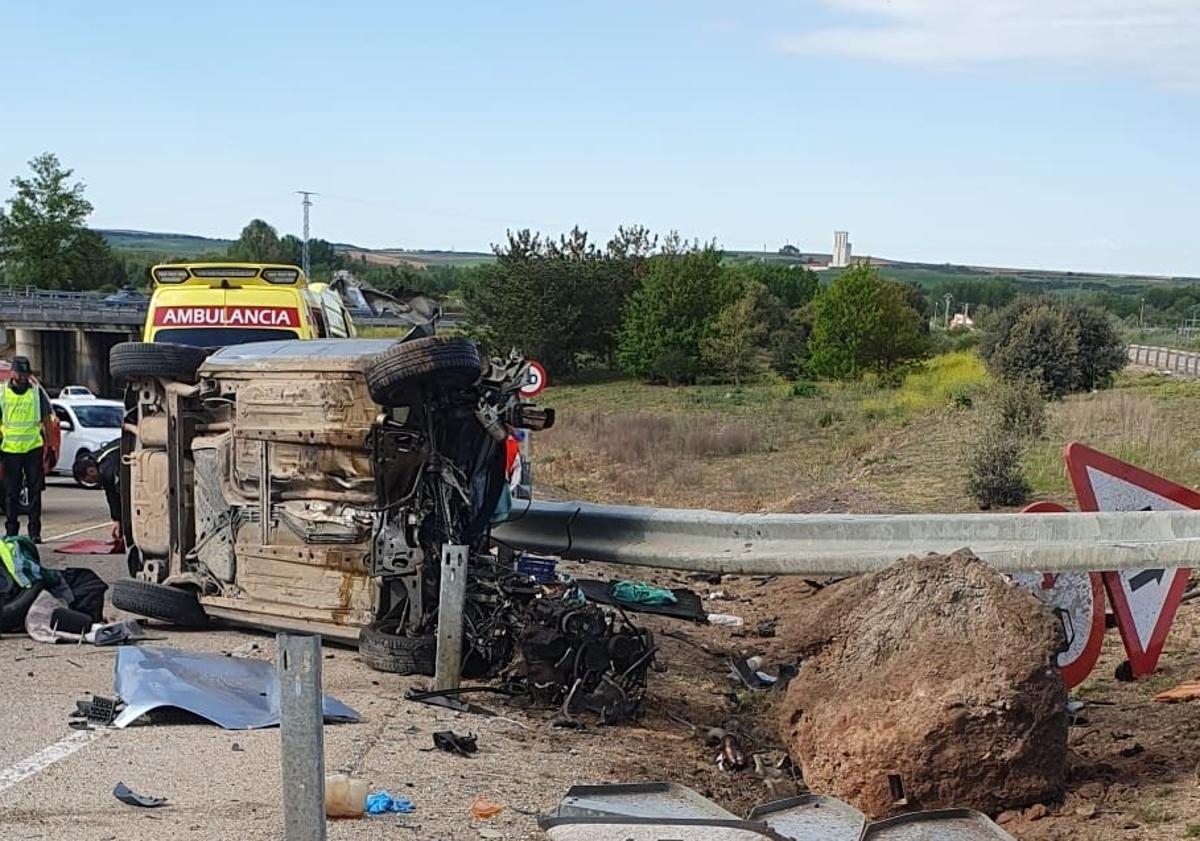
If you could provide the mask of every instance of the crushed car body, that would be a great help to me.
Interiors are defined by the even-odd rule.
[[[308,632],[358,642],[364,660],[376,668],[401,673],[432,673],[442,547],[467,547],[471,571],[464,621],[464,671],[494,675],[516,652],[522,628],[496,615],[501,602],[531,598],[523,580],[490,552],[490,524],[507,503],[506,442],[515,429],[548,429],[554,416],[519,396],[529,365],[520,355],[482,360],[474,341],[434,335],[429,324],[416,325],[403,340],[340,339],[267,342],[230,346],[210,353],[203,349],[159,343],[129,343],[113,348],[110,368],[127,383],[122,444],[123,531],[128,537],[129,577],[114,586],[113,601],[118,608],[182,625],[203,625],[210,617],[272,629]]]

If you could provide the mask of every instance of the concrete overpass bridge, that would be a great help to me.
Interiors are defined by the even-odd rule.
[[[116,395],[117,389],[108,374],[108,354],[113,345],[140,336],[148,305],[146,300],[107,302],[103,293],[52,292],[33,290],[0,290],[0,345],[13,344],[16,355],[28,356],[34,369],[49,389],[75,384],[88,386],[96,394]]]
[[[49,389],[69,385],[85,385],[98,395],[119,396],[119,390],[108,373],[109,349],[120,342],[139,339],[148,309],[148,299],[112,300],[104,293],[0,289],[0,348],[12,344],[16,354],[28,357],[34,370]],[[405,323],[395,316],[350,312],[358,327],[401,327]],[[440,323],[447,325],[456,322],[454,315],[447,315]]]

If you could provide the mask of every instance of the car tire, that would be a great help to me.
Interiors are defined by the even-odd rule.
[[[466,338],[432,336],[398,343],[379,354],[366,369],[365,376],[372,398],[382,406],[403,405],[414,389],[427,385],[436,385],[452,390],[469,387],[479,380],[482,370],[480,355],[474,342]]]
[[[205,349],[190,346],[167,343],[139,342],[125,342],[113,346],[110,352],[110,374],[120,381],[148,377],[158,377],[194,383],[198,369],[209,354]]]
[[[75,478],[73,469],[71,473],[73,479],[78,487],[89,490],[96,490],[102,486],[98,483],[87,483]],[[92,454],[89,448],[84,447],[79,449],[76,453],[73,460],[72,465],[79,461],[81,457]]]
[[[396,633],[397,628],[394,623],[373,623],[360,629],[359,644],[359,656],[368,666],[377,671],[402,675],[418,675],[431,676],[435,674],[436,652],[436,639],[432,636],[407,637]]]
[[[112,606],[124,611],[159,620],[182,627],[198,628],[208,625],[208,618],[194,591],[132,579],[119,579],[112,586]]]

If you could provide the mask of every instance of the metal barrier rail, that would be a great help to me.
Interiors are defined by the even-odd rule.
[[[876,571],[905,556],[967,548],[999,570],[1049,572],[1200,566],[1200,512],[1184,511],[1043,514],[857,515],[762,515],[693,510],[516,501],[510,520],[493,530],[497,540],[516,549],[576,559],[704,572],[748,574],[850,575]]]
[[[1158,346],[1132,345],[1128,345],[1128,358],[1132,363],[1190,377],[1200,377],[1200,353],[1172,348]]]

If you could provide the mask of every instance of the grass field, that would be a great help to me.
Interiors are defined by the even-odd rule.
[[[976,511],[965,490],[964,454],[979,435],[989,382],[980,360],[969,352],[936,357],[895,390],[878,389],[869,384],[781,384],[746,387],[703,386],[670,388],[624,380],[548,388],[541,401],[559,411],[559,424],[533,442],[538,481],[556,495],[604,502],[749,511],[891,513]],[[1200,385],[1128,373],[1110,391],[1074,396],[1050,406],[1048,430],[1027,452],[1024,469],[1037,497],[1074,504],[1061,457],[1062,446],[1077,440],[1175,480],[1200,487],[1200,453],[1191,432],[1200,403]]]
[[[110,246],[127,251],[146,254],[166,254],[178,257],[194,257],[204,254],[223,253],[233,241],[191,235],[117,230],[99,230]]]

